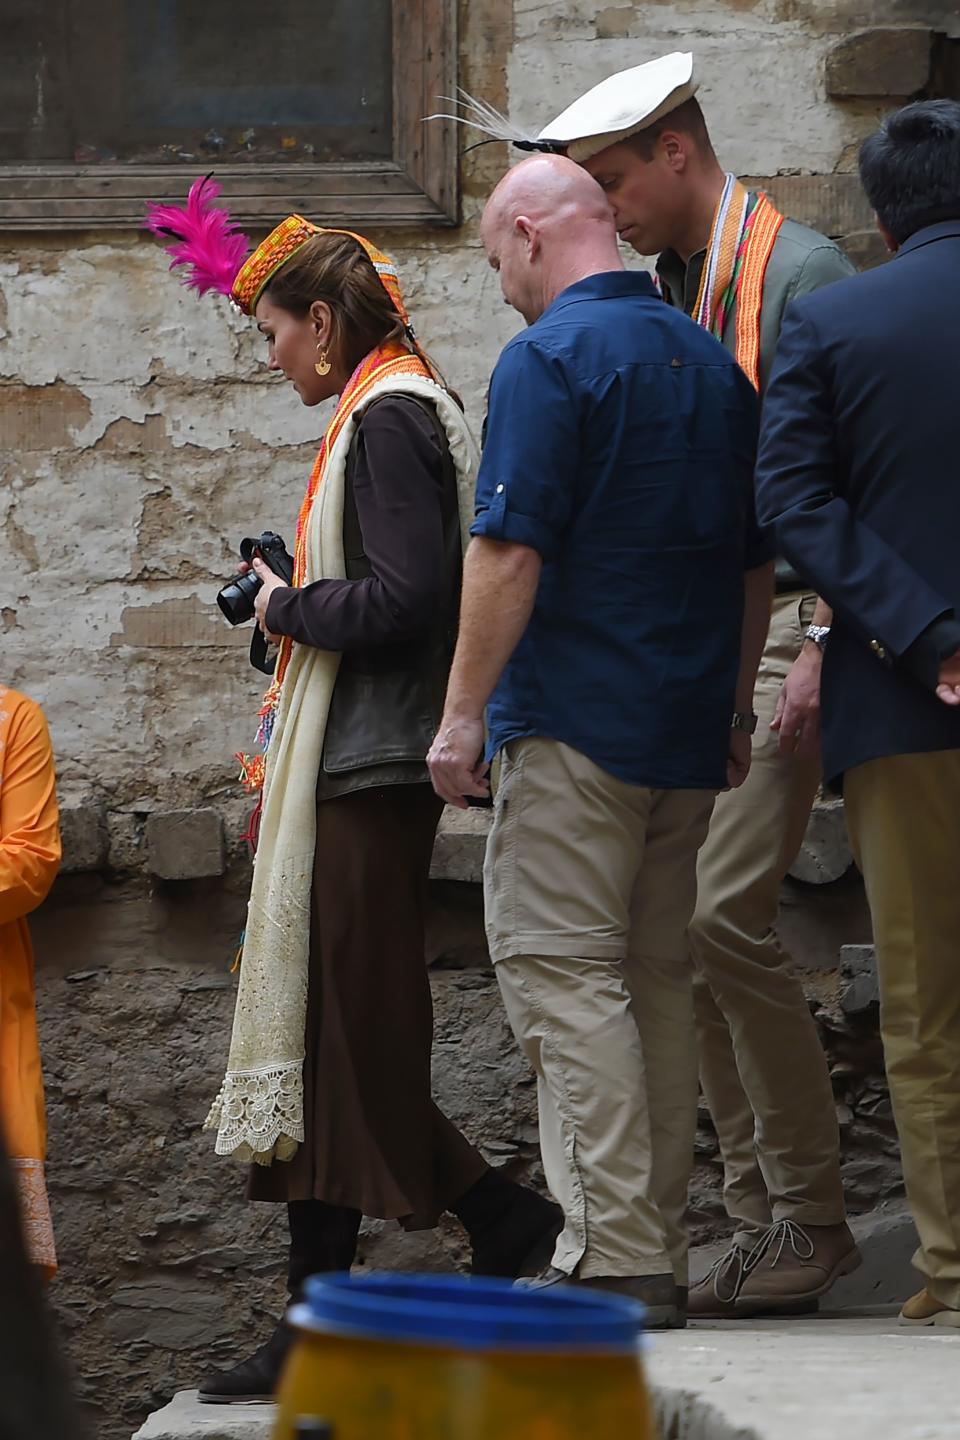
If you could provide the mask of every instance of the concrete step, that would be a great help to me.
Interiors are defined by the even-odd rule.
[[[846,1317],[702,1323],[682,1331],[648,1337],[646,1363],[662,1436],[674,1440],[843,1440],[955,1440],[960,1436],[960,1330],[900,1328],[894,1316]],[[270,1440],[273,1406],[203,1406],[189,1390],[147,1420],[133,1440]],[[629,1437],[597,1435],[594,1440],[625,1440]]]

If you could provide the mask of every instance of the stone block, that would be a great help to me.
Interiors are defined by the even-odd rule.
[[[842,242],[842,247],[849,258],[861,271],[871,269],[889,260],[890,255],[876,227],[863,230],[858,230],[844,236]]]
[[[743,176],[743,182],[751,188],[765,190],[777,206],[787,217],[831,237],[845,236],[855,231],[868,230],[873,224],[873,212],[855,173],[836,173],[832,174],[804,175]]]
[[[162,812],[148,816],[145,829],[148,872],[157,877],[168,880],[181,880],[222,875],[225,868],[223,822],[218,812],[208,808],[190,810]]]
[[[853,858],[846,829],[842,801],[837,798],[819,802],[814,806],[800,851],[789,872],[792,878],[811,884],[824,884],[833,882],[845,874],[853,862]]]
[[[841,946],[840,959],[841,987],[840,1000],[841,1008],[847,1016],[863,1015],[879,1002],[879,990],[875,950],[872,944],[849,944]]]
[[[866,30],[847,37],[832,48],[826,57],[826,87],[828,95],[836,98],[851,97],[907,97],[924,88],[929,79],[932,54],[932,36],[928,29],[891,28]]]
[[[250,1440],[269,1440],[275,1420],[275,1407],[271,1405],[244,1406],[240,1405],[216,1406],[198,1404],[196,1391],[181,1391],[162,1409],[153,1414],[135,1434],[132,1440],[202,1440]]]
[[[432,879],[480,883],[487,837],[492,821],[492,808],[470,808],[462,811],[448,805],[442,814],[434,849],[430,874]]]
[[[105,868],[108,851],[108,834],[104,809],[98,803],[87,803],[62,806],[60,812],[60,824],[63,853],[61,868],[62,873],[75,873],[97,871]]]
[[[136,813],[123,811],[109,811],[107,818],[109,866],[113,871],[122,871],[139,869],[143,861],[143,820]]]

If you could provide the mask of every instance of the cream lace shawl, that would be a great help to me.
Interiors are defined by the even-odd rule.
[[[260,833],[249,904],[227,1074],[204,1126],[217,1131],[216,1152],[265,1165],[290,1158],[304,1138],[303,1078],[311,897],[316,831],[315,792],[329,707],[339,664],[339,654],[295,644],[285,679],[267,758]],[[348,451],[363,409],[387,392],[418,397],[433,403],[446,432],[457,474],[463,535],[472,519],[478,451],[460,409],[447,393],[433,381],[413,376],[396,376],[375,385],[347,421],[332,450],[308,521],[306,582],[345,576],[342,536],[345,471]]]

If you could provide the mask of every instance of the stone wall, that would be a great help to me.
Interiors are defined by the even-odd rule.
[[[301,409],[285,385],[266,375],[258,335],[217,299],[198,304],[170,279],[159,247],[136,232],[0,234],[0,625],[3,680],[42,701],[52,726],[67,817],[67,865],[51,900],[36,919],[40,1005],[50,1101],[52,1196],[63,1268],[54,1294],[100,1435],[115,1440],[208,1360],[229,1359],[262,1329],[280,1298],[280,1222],[269,1207],[244,1207],[241,1176],[198,1131],[224,1062],[233,983],[226,967],[241,925],[248,877],[233,752],[249,743],[262,682],[245,664],[246,635],[229,631],[211,602],[240,536],[269,525],[289,534],[325,415]],[[862,262],[878,256],[854,173],[856,145],[883,112],[909,94],[956,88],[958,20],[952,0],[654,0],[597,7],[580,0],[463,0],[460,83],[537,126],[591,82],[673,48],[693,47],[702,73],[701,97],[724,163],[764,180],[787,211],[838,236]],[[475,884],[476,838],[449,824],[439,844],[431,953],[438,1013],[437,1086],[444,1105],[497,1162],[537,1178],[533,1086],[507,1035],[482,943]],[[783,927],[810,974],[811,996],[832,1051],[853,1201],[864,1208],[898,1184],[888,1108],[880,1080],[869,970],[848,977],[862,1010],[843,1010],[839,944],[868,938],[862,896],[841,855],[816,839],[784,896]],[[464,226],[448,232],[398,232],[376,237],[396,256],[417,328],[479,424],[487,376],[499,348],[517,326],[478,247],[477,210],[507,161],[498,145],[472,152],[463,162]],[[452,1223],[433,1240],[374,1225],[363,1240],[369,1263],[439,1266],[462,1258],[462,1237]],[[713,1233],[719,1214],[715,1142],[704,1122],[693,1211],[698,1234]]]

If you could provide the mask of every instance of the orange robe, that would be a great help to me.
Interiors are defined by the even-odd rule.
[[[0,1121],[19,1184],[28,1250],[31,1260],[51,1275],[57,1267],[43,1168],[46,1138],[43,1085],[36,1020],[32,951],[26,916],[44,900],[58,871],[61,853],[53,755],[47,726],[39,706],[22,695],[0,685]]]

